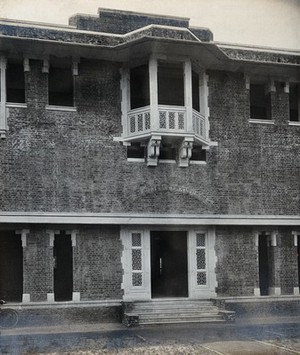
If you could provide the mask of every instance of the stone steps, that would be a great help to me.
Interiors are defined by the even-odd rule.
[[[163,324],[186,323],[197,323],[226,322],[226,311],[221,311],[214,305],[212,301],[206,300],[154,300],[156,301],[140,302],[134,302],[125,304],[123,318],[123,323],[127,325],[142,324],[140,325],[151,324]]]

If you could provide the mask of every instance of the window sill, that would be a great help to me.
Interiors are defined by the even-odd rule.
[[[290,121],[287,123],[291,126],[300,126],[300,121]]]
[[[77,112],[77,108],[76,107],[68,106],[62,106],[50,105],[46,105],[46,110],[57,111],[75,112]]]
[[[249,122],[250,123],[266,124],[271,124],[271,125],[275,123],[275,121],[274,120],[262,119],[251,119],[250,117]]]
[[[9,102],[4,105],[8,108],[27,108],[27,103],[13,103]]]
[[[208,163],[206,161],[202,161],[190,160],[190,165],[205,165]]]

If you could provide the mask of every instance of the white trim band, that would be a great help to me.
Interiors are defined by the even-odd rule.
[[[205,215],[171,214],[162,214],[114,213],[81,213],[47,212],[0,212],[0,223],[37,223],[60,224],[105,224],[134,225],[261,225],[265,226],[269,225],[280,226],[300,226],[300,216],[252,215]]]

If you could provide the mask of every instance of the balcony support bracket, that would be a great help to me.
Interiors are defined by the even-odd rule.
[[[157,166],[158,162],[158,159],[160,152],[161,136],[158,136],[154,135],[156,136],[151,136],[147,146],[147,166]]]
[[[179,153],[178,165],[181,167],[188,167],[189,165],[189,161],[192,155],[193,142],[193,138],[189,137],[185,137],[182,142],[180,146]]]

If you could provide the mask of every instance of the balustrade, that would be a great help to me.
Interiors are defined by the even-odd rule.
[[[127,137],[132,137],[146,134],[154,131],[161,133],[174,133],[178,134],[193,133],[201,138],[207,139],[206,121],[204,116],[195,110],[192,111],[192,132],[188,132],[187,112],[185,107],[177,106],[158,105],[158,116],[157,118],[158,122],[154,122],[154,119],[151,115],[150,106],[147,106],[135,109],[129,111],[127,117],[127,126],[128,128]]]

